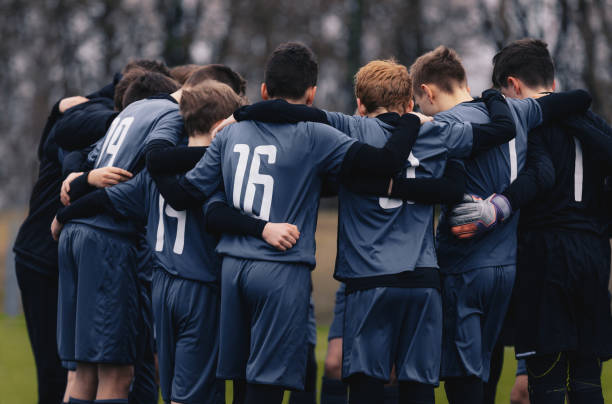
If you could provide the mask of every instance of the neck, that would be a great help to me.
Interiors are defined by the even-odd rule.
[[[178,102],[180,103],[182,93],[182,89],[180,89],[171,94],[169,95],[172,97]]]
[[[468,102],[473,100],[473,98],[468,92],[467,88],[456,88],[453,93],[449,93],[441,92],[439,95],[439,103],[442,111],[448,110],[463,102]]]
[[[370,118],[373,118],[381,114],[387,113],[390,112],[390,111],[383,107],[380,107],[374,110],[375,111],[369,112],[365,115]]]
[[[191,136],[189,136],[188,145],[190,147],[197,147],[208,146],[210,145],[212,141],[212,137],[210,133],[202,134],[198,133]]]

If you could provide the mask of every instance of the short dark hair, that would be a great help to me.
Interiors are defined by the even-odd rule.
[[[242,99],[232,88],[225,84],[214,80],[209,80],[192,87],[184,88],[182,92],[180,103],[180,112],[184,120],[186,131],[189,137],[199,133],[204,134],[210,131],[213,124],[229,116],[242,105]]]
[[[209,64],[193,71],[186,80],[184,84],[185,87],[195,86],[207,80],[215,80],[219,82],[224,83],[232,88],[237,95],[244,96],[246,89],[246,80],[239,74],[226,65],[218,64]]]
[[[119,111],[123,110],[123,99],[126,91],[132,82],[138,78],[146,72],[145,70],[138,68],[133,68],[123,75],[119,81],[115,86],[114,93],[114,102],[115,110]]]
[[[175,66],[170,69],[170,76],[180,84],[183,85],[189,77],[193,72],[203,66],[194,64],[187,64],[183,65]]]
[[[130,84],[125,93],[122,102],[123,108],[136,101],[144,99],[160,93],[165,93],[169,94],[178,90],[180,86],[176,81],[162,74],[155,72],[145,72],[138,77]]]
[[[525,38],[513,42],[506,46],[493,57],[493,68],[492,81],[495,87],[499,88],[507,86],[507,80],[510,75],[523,81],[527,86],[534,87],[544,86],[549,87],[553,85],[555,72],[554,63],[545,42],[541,40],[529,38]]]
[[[144,59],[131,59],[125,66],[122,71],[122,74],[127,74],[133,69],[143,69],[141,70],[156,72],[170,77],[170,71],[166,64],[162,60]]]
[[[423,84],[433,84],[437,86],[444,92],[449,93],[453,93],[454,87],[458,85],[462,86],[467,83],[467,79],[465,70],[459,57],[455,50],[441,45],[435,49],[420,56],[415,61],[410,68],[410,74],[412,78],[412,82],[414,94],[419,95],[423,93],[421,86]]]
[[[288,42],[280,45],[275,49],[269,58],[266,65],[264,79],[269,96],[292,99],[298,99],[303,96],[308,88],[316,85],[318,73],[318,63],[315,55],[311,49],[302,43],[294,42]]]

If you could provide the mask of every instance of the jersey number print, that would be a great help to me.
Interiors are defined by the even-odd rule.
[[[98,167],[112,166],[116,156],[125,138],[128,131],[134,120],[134,117],[127,117],[120,120],[116,118],[113,122],[104,141],[97,163]]]
[[[184,246],[186,219],[186,211],[177,211],[167,204],[165,204],[165,199],[159,194],[159,218],[155,251],[162,251],[164,246],[165,225],[164,224],[164,214],[169,217],[174,218],[177,220],[176,238],[173,247],[173,252],[179,255],[183,253]]]
[[[403,202],[401,199],[397,199],[384,197],[379,197],[379,203],[380,207],[384,209],[393,209],[397,208],[401,206]],[[414,156],[411,151],[408,160],[411,166],[406,170],[406,178],[416,178],[416,167],[418,167],[420,163],[419,159]],[[413,204],[415,203],[411,201],[406,201],[406,203]]]
[[[240,209],[249,214],[260,219],[268,221],[270,214],[274,184],[274,180],[272,176],[260,173],[261,156],[267,156],[267,164],[275,164],[276,160],[277,148],[273,145],[261,145],[254,148],[244,198],[243,205],[241,208],[241,196],[244,179],[250,154],[250,147],[246,144],[235,144],[233,151],[239,154],[238,162],[235,174],[233,190],[233,204],[235,208]],[[259,215],[254,214],[253,207],[257,184],[263,185],[263,195]]]

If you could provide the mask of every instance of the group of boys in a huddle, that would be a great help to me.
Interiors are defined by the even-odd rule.
[[[338,247],[334,277],[343,283],[337,294],[321,396],[321,403],[434,403],[434,389],[442,378],[450,404],[484,403],[492,353],[512,299],[517,324],[516,355],[525,362],[531,403],[581,403],[603,403],[600,380],[601,362],[612,356],[612,322],[608,284],[610,264],[606,186],[612,160],[612,133],[606,123],[588,110],[591,96],[583,90],[554,93],[554,67],[545,43],[528,39],[509,44],[494,57],[493,84],[499,90],[488,90],[475,100],[470,94],[464,69],[455,51],[442,46],[419,57],[409,69],[392,60],[371,61],[355,74],[356,116],[314,109],[318,68],[314,53],[301,43],[282,43],[267,60],[260,102],[247,106],[243,77],[224,65],[180,66],[169,71],[161,64],[145,60],[129,63],[112,84],[89,96],[64,98],[54,106],[44,131],[39,154],[46,193],[34,189],[29,216],[15,245],[21,289],[57,282],[56,295],[49,293],[46,310],[55,316],[54,296],[57,300],[57,354],[69,372],[64,403],[156,403],[156,358],[163,400],[174,403],[225,403],[225,380],[233,380],[233,403],[281,403],[285,390],[292,390],[291,403],[315,403],[316,386],[315,330],[311,295],[317,213],[321,196],[339,196]],[[50,241],[31,224],[56,215],[51,225],[56,251],[50,246],[43,252],[56,260],[57,275],[41,273],[31,282],[25,276],[38,266],[25,246],[37,237]],[[40,396],[45,343],[40,336],[36,300],[23,293],[29,332],[38,367]],[[434,216],[437,203],[443,208],[436,231]]]

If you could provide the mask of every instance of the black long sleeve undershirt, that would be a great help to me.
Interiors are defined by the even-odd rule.
[[[612,129],[603,119],[593,112],[589,111],[585,114],[575,114],[565,119],[562,124],[566,126],[572,130],[571,134],[578,138],[584,147],[589,150],[589,158],[595,161],[609,172],[612,168]]]
[[[398,119],[397,124],[391,135],[383,147],[379,148],[360,142],[355,142],[348,150],[343,160],[339,177],[341,182],[348,181],[351,177],[368,176],[373,176],[388,177],[398,172],[403,168],[417,138],[420,127],[420,120],[416,115],[410,114],[405,114]]]
[[[220,201],[212,203],[208,208],[206,215],[206,227],[209,232],[220,234],[222,233],[253,236],[261,239],[267,221],[248,216]]]
[[[536,99],[542,110],[542,124],[544,124],[561,120],[572,114],[579,114],[587,112],[592,102],[592,97],[587,91],[578,89],[565,92],[553,93]]]
[[[527,205],[536,198],[539,193],[549,190],[555,185],[555,169],[550,155],[543,141],[542,134],[546,129],[542,127],[533,131],[529,134],[526,162],[524,168],[519,174],[514,182],[502,193],[509,201],[513,211],[516,211]]]
[[[119,114],[112,109],[112,99],[100,98],[76,106],[69,109],[65,112],[61,120],[57,122],[56,133],[56,141],[59,146],[68,151],[72,151],[82,149],[89,146],[97,141],[105,135],[112,121]]]
[[[485,124],[480,124],[472,123],[473,142],[472,147],[471,156],[475,156],[479,153],[486,151],[496,146],[506,143],[516,136],[516,128],[514,120],[508,105],[501,93],[495,90],[487,90],[482,94],[482,98],[474,101],[481,101],[485,103],[489,113],[490,122]]]
[[[465,189],[466,174],[462,165],[458,161],[449,160],[442,178],[407,178],[396,175],[393,179],[393,185],[390,195],[388,191],[390,179],[384,179],[377,177],[354,178],[344,184],[353,192],[412,201],[425,204],[454,204],[460,202],[463,196]]]
[[[116,216],[122,217],[114,208],[106,192],[102,189],[98,189],[84,196],[71,204],[60,209],[57,214],[57,220],[61,223],[66,223],[71,220],[79,218],[84,218],[106,213]]]

